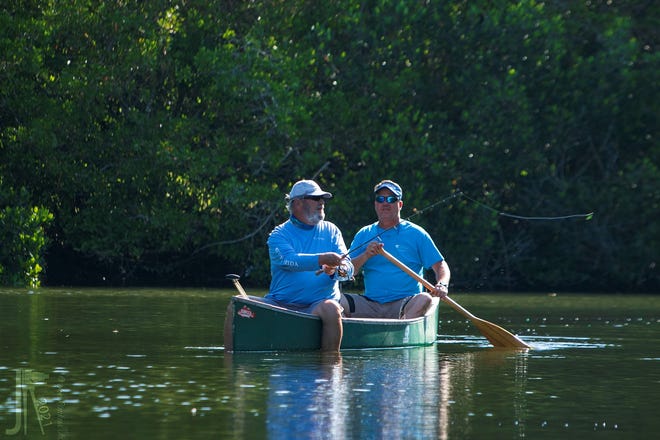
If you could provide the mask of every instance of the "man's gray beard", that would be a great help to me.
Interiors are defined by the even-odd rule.
[[[311,224],[315,225],[319,223],[324,219],[324,214],[321,214],[317,212],[314,212],[316,213],[310,215],[307,217],[307,221]]]

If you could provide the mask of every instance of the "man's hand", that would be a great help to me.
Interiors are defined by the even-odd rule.
[[[330,276],[331,276],[335,273],[336,269],[336,267],[323,264],[320,270],[320,271]]]
[[[384,248],[384,243],[375,241],[368,243],[365,253],[367,259],[379,254],[380,250]]]
[[[430,292],[431,296],[442,298],[446,297],[448,294],[448,287],[445,283],[440,282],[435,285],[433,290]]]
[[[323,267],[325,265],[332,267],[333,269],[341,264],[343,258],[340,254],[333,252],[323,253],[319,254],[318,259],[319,266]]]

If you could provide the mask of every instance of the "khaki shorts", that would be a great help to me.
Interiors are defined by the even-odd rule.
[[[404,315],[404,310],[409,301],[412,299],[414,295],[390,302],[384,303],[380,303],[371,300],[363,295],[357,294],[346,294],[342,293],[340,303],[344,310],[344,316],[355,318],[376,318],[399,319]]]

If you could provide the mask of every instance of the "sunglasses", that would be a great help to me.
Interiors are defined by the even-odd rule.
[[[385,196],[379,195],[375,197],[375,201],[379,203],[383,203],[385,202],[390,203],[394,203],[398,201],[399,199],[398,197],[394,196]]]
[[[321,196],[304,196],[303,199],[309,200],[313,200],[318,202],[319,201],[323,199],[325,199],[325,197]]]

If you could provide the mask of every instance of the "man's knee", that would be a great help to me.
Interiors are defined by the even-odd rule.
[[[314,309],[313,314],[320,316],[323,319],[330,319],[341,318],[342,309],[340,305],[337,301],[327,300],[322,302]]]
[[[432,296],[425,292],[423,292],[419,294],[414,297],[420,301],[420,305],[425,309],[423,310],[427,310],[430,306],[432,302]]]
[[[423,316],[428,310],[432,303],[432,299],[431,295],[425,292],[417,294],[412,298],[408,302],[404,307],[401,314],[401,318],[413,318]]]

